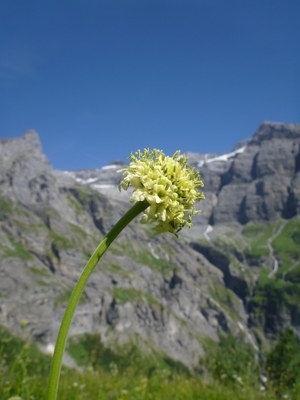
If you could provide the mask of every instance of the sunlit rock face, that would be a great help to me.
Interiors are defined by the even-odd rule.
[[[300,207],[300,125],[264,122],[253,136],[239,144],[228,154],[200,154],[201,148],[188,155],[190,163],[201,171],[206,199],[199,203],[200,212],[193,220],[193,228],[181,230],[178,238],[171,234],[155,235],[149,227],[140,224],[138,218],[129,225],[109,250],[91,277],[72,323],[71,336],[98,331],[103,342],[112,346],[116,343],[126,343],[134,338],[144,347],[156,349],[189,366],[196,366],[203,353],[202,342],[207,338],[217,340],[219,331],[244,332],[248,341],[257,347],[256,335],[257,330],[264,338],[274,337],[283,326],[290,325],[300,334],[299,301],[293,297],[277,296],[274,305],[267,297],[259,304],[262,294],[258,279],[263,268],[272,282],[283,277],[293,285],[297,278],[297,241]],[[68,297],[87,259],[101,239],[130,206],[130,193],[119,192],[118,188],[122,175],[119,170],[125,165],[120,160],[105,167],[78,171],[54,171],[43,153],[37,132],[29,131],[17,139],[0,139],[0,323],[39,342],[49,352],[48,344],[54,343]],[[283,253],[280,246],[275,243],[285,233],[293,253]],[[262,232],[266,232],[258,244],[255,240]],[[285,271],[277,274],[284,263]]]
[[[210,155],[192,157],[193,162],[198,165],[202,172],[206,186],[206,192],[215,200],[211,206],[211,214],[206,213],[205,217],[209,217],[212,224],[236,222],[243,224],[255,220],[273,220],[279,217],[291,217],[299,213],[300,200],[299,195],[299,183],[300,159],[300,125],[265,122],[258,129],[252,138],[237,146],[233,152],[227,154],[210,156]]]

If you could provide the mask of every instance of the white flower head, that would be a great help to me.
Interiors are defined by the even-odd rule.
[[[158,231],[162,232],[167,231],[176,233],[186,226],[190,227],[192,218],[197,212],[195,205],[196,201],[204,199],[204,194],[198,189],[204,186],[199,173],[196,169],[188,165],[187,158],[176,151],[172,157],[166,156],[161,150],[153,149],[145,149],[144,152],[138,151],[130,155],[130,165],[122,169],[124,177],[120,184],[120,188],[127,190],[129,186],[133,186],[133,192],[131,198],[131,202],[142,202],[146,201],[149,205],[144,212],[141,223],[156,222]]]

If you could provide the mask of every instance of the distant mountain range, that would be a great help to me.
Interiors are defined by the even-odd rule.
[[[98,332],[106,346],[133,341],[143,349],[159,351],[191,367],[196,366],[205,349],[205,338],[217,340],[219,332],[230,331],[237,336],[241,331],[257,350],[276,339],[278,332],[286,326],[291,326],[300,337],[300,125],[265,122],[258,128],[253,137],[238,145],[229,154],[188,154],[190,163],[200,170],[205,184],[205,200],[200,203],[201,212],[195,219],[193,227],[180,232],[179,239],[169,234],[156,236],[150,227],[135,221],[123,232],[105,256],[90,279],[72,325],[71,336],[80,335],[89,332]],[[101,238],[129,207],[129,193],[118,191],[122,162],[115,162],[103,168],[74,171],[54,171],[43,153],[37,132],[31,131],[16,139],[0,139],[0,323],[16,333],[21,332],[39,343],[44,349],[53,347],[67,299],[87,259]]]

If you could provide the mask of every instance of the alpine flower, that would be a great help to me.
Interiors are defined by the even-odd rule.
[[[127,190],[130,185],[134,188],[131,197],[131,202],[146,202],[150,205],[144,210],[141,223],[155,222],[157,230],[161,232],[169,231],[175,234],[185,226],[190,227],[192,222],[192,218],[197,212],[195,205],[196,201],[204,199],[204,194],[198,189],[204,186],[199,173],[196,169],[188,165],[187,158],[176,151],[172,157],[165,155],[162,150],[154,149],[144,149],[143,153],[140,150],[130,155],[130,162],[128,166],[122,169],[124,177],[120,184],[120,189]]]

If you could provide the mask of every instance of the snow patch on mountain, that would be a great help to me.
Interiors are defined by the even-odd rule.
[[[207,155],[204,155],[204,160],[199,161],[198,163],[198,167],[200,168],[204,165],[210,163],[222,161],[220,162],[227,162],[231,159],[235,157],[235,156],[244,152],[246,148],[246,146],[244,146],[232,152],[223,154],[218,156],[209,158],[211,156]]]

